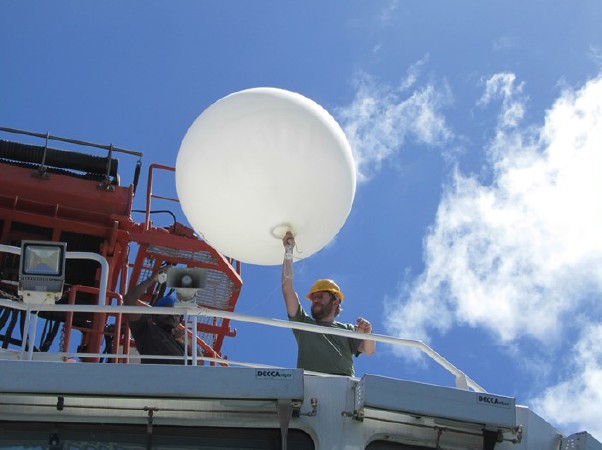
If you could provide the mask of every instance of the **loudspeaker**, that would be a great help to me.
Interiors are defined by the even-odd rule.
[[[206,285],[206,271],[201,268],[184,268],[170,267],[167,272],[167,276],[166,287],[175,289],[179,302],[187,302],[191,301],[197,292]]]

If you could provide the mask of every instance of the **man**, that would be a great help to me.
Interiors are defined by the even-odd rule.
[[[341,313],[341,303],[344,297],[337,284],[331,280],[322,279],[315,282],[306,297],[312,302],[310,318],[300,304],[299,299],[293,285],[292,252],[295,242],[292,234],[288,231],[282,240],[286,250],[282,268],[282,290],[289,320],[334,328],[338,328],[357,331],[361,333],[371,333],[372,327],[369,321],[358,317],[356,325],[339,323],[334,319]],[[299,330],[293,330],[298,346],[297,367],[313,371],[341,375],[354,376],[354,370],[352,356],[357,356],[361,353],[372,355],[375,351],[375,341],[356,339],[333,335],[313,333]]]
[[[184,364],[184,335],[185,331],[183,327],[178,327],[181,321],[181,315],[150,314],[128,314],[130,327],[138,352],[142,355],[180,356],[182,359],[156,359],[142,358],[142,363],[151,364]],[[124,305],[131,306],[138,305],[138,299],[145,293],[148,288],[165,276],[168,268],[161,268],[150,277],[128,291],[123,298]],[[175,298],[168,296],[158,300],[153,307],[172,307],[175,303]],[[192,346],[189,342],[189,355]]]

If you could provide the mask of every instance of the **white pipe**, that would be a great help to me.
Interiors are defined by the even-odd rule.
[[[188,355],[188,339],[187,326],[189,318],[188,319],[188,314],[184,314],[184,353],[185,357]],[[184,365],[188,365],[187,359],[185,358],[184,363]]]
[[[160,314],[200,316],[216,317],[283,328],[303,330],[323,334],[336,335],[354,338],[362,340],[370,340],[399,346],[416,348],[424,353],[441,366],[453,374],[456,378],[457,386],[461,388],[465,381],[467,386],[478,392],[486,392],[483,388],[467,376],[459,369],[423,342],[418,340],[405,339],[376,334],[367,334],[346,330],[288,321],[277,319],[271,319],[211,309],[203,307],[181,305],[172,307],[160,307]],[[29,305],[31,310],[42,311],[56,311],[95,312],[131,314],[158,314],[157,308],[134,306],[59,305]],[[0,299],[0,306],[4,306],[23,310],[27,309],[23,303]]]
[[[192,353],[192,366],[196,366],[198,362],[197,341],[197,334],[198,316],[194,315],[192,318],[192,337],[191,341]],[[186,331],[185,336],[188,341],[188,334]]]
[[[30,325],[31,312],[27,311],[25,318],[24,331],[23,329],[22,335],[21,352],[24,356],[26,347],[28,340],[27,338]]]
[[[98,305],[104,305],[106,301],[106,296],[108,280],[109,266],[107,261],[105,257],[99,254],[91,252],[72,252],[66,251],[66,259],[86,259],[93,260],[99,263],[101,267],[101,275],[99,284]]]
[[[366,334],[335,328],[323,327],[307,324],[266,318],[210,309],[205,307],[187,306],[184,313],[194,316],[194,326],[193,345],[195,341],[197,316],[203,316],[216,317],[284,328],[303,330],[341,336],[387,343],[399,346],[413,347],[421,351],[455,376],[457,387],[467,386],[478,392],[486,392],[486,391],[438,353],[419,340],[402,339],[376,334]],[[109,267],[106,258],[96,253],[88,252],[66,252],[66,258],[73,259],[88,259],[96,261],[101,265],[101,275],[98,299],[98,307],[103,309],[99,311],[90,310],[88,305],[31,305],[31,310],[44,311],[106,312],[107,308],[114,309],[114,313],[156,314],[157,310],[144,312],[144,308],[122,306],[113,308],[105,306]],[[0,244],[0,251],[21,255],[21,248]],[[171,314],[183,314],[183,307],[168,308],[164,307],[161,312]],[[26,308],[15,308],[15,301],[4,306],[25,310]],[[196,366],[196,350],[193,356],[194,363]],[[32,354],[33,344],[28,352]],[[185,348],[188,343],[186,333]],[[0,300],[0,305],[4,304],[4,300]]]
[[[33,359],[33,351],[35,346],[35,342],[37,331],[37,326],[38,320],[30,321],[30,325],[31,331],[27,330],[29,334],[24,333],[23,338],[24,340],[29,341],[28,358],[27,356],[28,361]],[[29,316],[33,312],[28,310],[27,315]]]

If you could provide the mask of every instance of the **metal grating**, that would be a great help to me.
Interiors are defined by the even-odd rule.
[[[231,280],[227,277],[225,273],[221,271],[210,269],[206,269],[206,286],[202,289],[198,291],[193,300],[197,305],[209,307],[221,310],[231,310],[230,300],[234,291],[234,286]]]
[[[216,265],[218,262],[210,252],[204,251],[194,251],[180,250],[162,246],[150,245],[147,250],[150,253],[169,257],[173,259],[180,259],[209,264]]]

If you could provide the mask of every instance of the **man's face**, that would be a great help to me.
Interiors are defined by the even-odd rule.
[[[322,321],[327,318],[334,314],[336,309],[335,298],[334,294],[327,291],[321,291],[315,293],[311,295],[312,306],[311,309],[312,317],[317,321]]]

